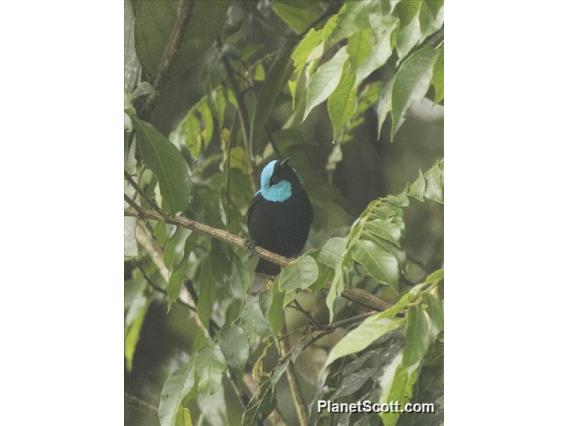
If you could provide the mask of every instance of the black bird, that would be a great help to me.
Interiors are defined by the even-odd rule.
[[[274,252],[287,257],[296,257],[302,250],[306,242],[313,216],[311,203],[300,179],[294,169],[287,164],[288,158],[282,161],[274,160],[268,163],[262,171],[260,181],[260,189],[255,195],[247,212],[249,234],[253,243]],[[264,259],[260,259],[255,272],[271,275],[277,275],[280,271],[280,267]]]

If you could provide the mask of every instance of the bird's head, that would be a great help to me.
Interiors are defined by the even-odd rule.
[[[261,187],[259,192],[266,200],[277,202],[281,202],[285,201],[292,196],[294,189],[301,185],[299,178],[294,169],[287,164],[288,159],[280,161],[278,160],[274,160],[268,163],[263,169],[261,175]]]

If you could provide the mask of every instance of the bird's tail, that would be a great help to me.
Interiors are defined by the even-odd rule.
[[[263,259],[260,259],[255,270],[255,272],[273,276],[278,274],[280,271],[280,267],[277,265],[273,263]]]

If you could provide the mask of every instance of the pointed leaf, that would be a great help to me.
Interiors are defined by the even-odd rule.
[[[187,165],[177,148],[164,136],[149,123],[139,119],[134,115],[130,115],[138,138],[138,144],[142,158],[146,164],[154,173],[158,179],[160,190],[165,202],[165,208],[172,212],[180,211],[186,208],[188,202],[190,191],[190,183]]]

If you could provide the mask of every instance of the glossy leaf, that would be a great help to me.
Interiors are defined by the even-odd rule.
[[[190,191],[190,184],[187,164],[176,147],[164,136],[149,123],[142,120],[131,114],[131,118],[138,138],[137,140],[141,155],[145,163],[154,173],[157,176],[160,187],[160,191],[165,201],[165,208],[172,212],[180,211],[186,208],[188,202]]]

